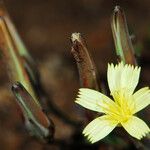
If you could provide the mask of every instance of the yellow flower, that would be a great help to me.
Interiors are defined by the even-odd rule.
[[[115,66],[112,64],[108,64],[107,77],[109,88],[112,96],[114,100],[113,100],[101,93],[92,89],[84,88],[79,89],[79,93],[78,97],[75,102],[88,109],[98,112],[104,113],[104,115],[97,118],[90,122],[83,131],[83,133],[88,139],[91,143],[98,142],[96,141],[100,140],[109,134],[117,125],[121,125],[130,135],[138,139],[140,139],[150,132],[150,128],[146,125],[146,123],[134,115],[136,113],[144,108],[150,104],[150,90],[147,86],[141,89],[134,93],[133,93],[138,83],[141,68],[139,67],[135,67],[131,65],[124,65],[122,62]]]

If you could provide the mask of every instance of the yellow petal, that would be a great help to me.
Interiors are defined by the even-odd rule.
[[[139,79],[140,71],[140,67],[134,67],[131,65],[127,65],[129,64],[124,65],[122,61],[120,64],[119,62],[119,64],[115,66],[112,64],[108,64],[108,67],[107,76],[109,88],[111,92],[111,93],[113,96],[115,92],[125,91],[124,92],[129,94],[130,96],[134,91],[134,90],[136,87],[138,83]]]
[[[85,129],[83,131],[84,136],[87,136],[87,139],[92,143],[94,143],[100,140],[106,136],[117,126],[118,122],[111,120],[109,116],[105,115],[101,117],[99,117],[95,119],[87,125]]]
[[[134,96],[135,104],[135,113],[141,110],[150,104],[150,91],[149,87],[145,87],[141,89],[134,93],[133,98]]]
[[[99,92],[91,89],[85,88],[80,88],[79,91],[78,99],[77,97],[75,102],[88,109],[99,112],[104,112],[102,108],[103,107],[107,108],[108,107],[107,104],[111,105],[109,104],[114,103],[110,98]]]
[[[127,122],[121,123],[122,125],[129,134],[134,137],[140,140],[141,139],[145,136],[150,132],[150,129],[143,120],[139,119],[138,117],[132,116]]]

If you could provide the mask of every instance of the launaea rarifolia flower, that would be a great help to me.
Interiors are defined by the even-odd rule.
[[[92,121],[87,125],[83,131],[83,133],[88,139],[91,143],[97,142],[109,134],[116,126],[120,125],[132,136],[138,139],[140,139],[150,132],[150,129],[143,120],[135,116],[135,112],[136,113],[144,108],[150,104],[150,89],[147,87],[142,88],[136,92],[134,94],[134,91],[138,83],[141,68],[126,64],[124,65],[121,61],[118,65],[108,64],[107,77],[109,87],[111,96],[113,97],[113,100],[105,95],[97,91],[91,89],[85,88],[83,88],[79,89],[79,93],[78,97],[75,102],[88,109],[98,112],[103,113],[104,115],[97,118]]]

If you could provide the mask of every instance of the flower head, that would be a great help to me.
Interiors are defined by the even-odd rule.
[[[103,113],[104,115],[97,118],[90,122],[83,131],[83,133],[88,139],[91,143],[98,142],[96,141],[100,140],[109,134],[117,125],[121,125],[130,135],[138,139],[140,139],[150,132],[150,128],[146,125],[146,123],[134,115],[136,113],[144,108],[150,104],[150,90],[147,86],[141,89],[134,93],[134,91],[138,83],[141,68],[139,67],[133,67],[135,66],[125,64],[125,66],[122,62],[115,66],[112,64],[108,64],[107,77],[109,87],[111,96],[113,97],[113,100],[101,93],[92,89],[84,88],[79,89],[79,93],[78,97],[75,102],[86,108],[94,111]]]

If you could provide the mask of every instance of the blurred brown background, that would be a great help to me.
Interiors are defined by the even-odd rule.
[[[140,64],[142,67],[141,86],[150,85],[150,77],[149,79],[150,71],[150,24],[150,1],[146,0],[93,0],[62,0],[64,1],[56,0],[4,0],[6,6],[10,15],[29,51],[37,62],[41,77],[42,82],[47,91],[51,93],[54,103],[67,113],[73,118],[78,119],[84,119],[76,111],[74,101],[79,86],[78,75],[76,64],[70,52],[71,47],[70,38],[72,32],[80,32],[86,40],[87,46],[91,52],[98,69],[102,76],[106,76],[107,62],[116,62],[116,58],[114,49],[114,45],[111,32],[110,19],[114,6],[119,5],[124,9],[129,27],[131,32],[130,33],[136,36],[135,43],[135,47],[141,50]],[[46,149],[60,149],[55,145],[50,146],[42,143],[33,138],[31,138],[23,128],[22,119],[18,113],[15,101],[9,89],[10,85],[6,76],[6,70],[1,62],[0,81],[1,84],[0,89],[0,150],[26,150],[35,149],[39,150]],[[72,133],[72,128],[68,125],[64,123],[52,114],[51,117],[56,125],[56,138],[61,139],[68,139]],[[147,108],[145,115],[150,113]]]

